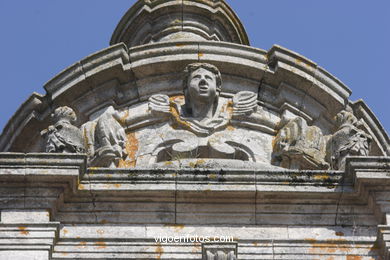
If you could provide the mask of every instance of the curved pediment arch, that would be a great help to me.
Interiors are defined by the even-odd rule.
[[[182,94],[182,81],[183,69],[188,63],[200,61],[216,65],[222,73],[223,80],[222,95],[230,98],[239,91],[252,91],[259,94],[258,103],[280,116],[292,114],[305,118],[309,124],[317,125],[325,134],[334,130],[333,117],[347,105],[351,90],[336,78],[305,57],[279,46],[274,46],[268,51],[246,46],[223,42],[214,42],[176,41],[145,45],[129,49],[123,44],[115,45],[91,55],[70,66],[45,84],[46,95],[42,97],[39,106],[24,105],[21,109],[11,120],[4,130],[1,140],[12,140],[11,142],[3,141],[2,150],[7,151],[29,151],[29,147],[35,152],[41,141],[37,137],[36,144],[30,143],[28,147],[22,147],[24,138],[23,128],[30,128],[28,121],[37,128],[28,130],[38,133],[48,122],[48,117],[55,107],[69,105],[78,113],[80,125],[100,110],[110,106],[120,109],[140,102],[144,102],[152,95],[162,93],[172,96]],[[375,118],[367,121],[375,136],[374,149],[376,155],[385,155],[388,138],[386,133]],[[371,119],[374,114],[368,113]],[[15,122],[26,122],[21,125]]]

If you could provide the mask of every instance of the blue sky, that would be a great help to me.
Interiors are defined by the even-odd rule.
[[[252,46],[268,50],[275,43],[299,53],[312,60],[337,77],[353,90],[352,100],[363,98],[368,105],[372,109],[388,132],[390,128],[389,106],[390,100],[390,87],[388,81],[390,74],[390,50],[390,0],[326,0],[321,1],[307,0],[227,0],[239,16],[247,31]],[[43,84],[62,70],[86,56],[101,49],[108,47],[111,34],[122,16],[136,0],[7,0],[1,0],[0,5],[0,30],[1,34],[0,47],[0,85],[2,92],[0,96],[0,107],[1,111],[0,130],[24,100],[33,92],[44,94]]]

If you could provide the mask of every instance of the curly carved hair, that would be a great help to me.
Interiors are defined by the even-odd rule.
[[[75,122],[77,119],[77,117],[73,109],[72,108],[65,106],[61,106],[63,107],[59,107],[54,110],[54,113],[51,114],[51,117],[54,122],[57,122],[64,119],[69,121],[70,122]]]
[[[184,72],[185,76],[183,82],[183,89],[186,90],[188,86],[188,80],[190,76],[190,74],[198,69],[202,68],[211,72],[216,75],[216,82],[217,92],[218,94],[221,92],[222,80],[221,74],[218,68],[215,66],[211,64],[205,63],[191,63],[193,64],[189,64],[185,67]]]
[[[343,110],[337,114],[336,117],[336,124],[339,128],[340,127],[344,125],[351,125],[356,126],[358,122],[358,120],[355,115],[351,112],[344,110]]]

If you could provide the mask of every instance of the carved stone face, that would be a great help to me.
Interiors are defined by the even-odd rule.
[[[213,102],[216,97],[217,93],[217,87],[216,78],[215,74],[203,68],[199,68],[191,73],[188,82],[188,90],[189,98],[193,103],[196,99],[199,102],[207,104]]]

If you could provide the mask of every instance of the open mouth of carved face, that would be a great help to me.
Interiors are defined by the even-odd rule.
[[[200,84],[199,87],[199,93],[202,94],[207,94],[209,89],[209,88],[208,84]]]

